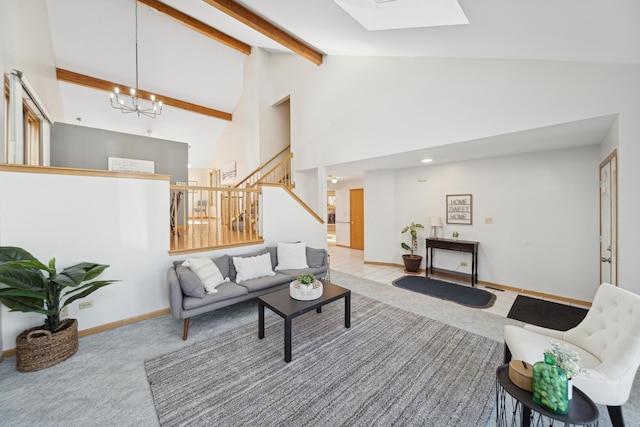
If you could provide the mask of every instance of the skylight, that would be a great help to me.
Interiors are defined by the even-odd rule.
[[[470,24],[467,18],[456,0],[333,0],[344,10],[369,31],[440,26]]]

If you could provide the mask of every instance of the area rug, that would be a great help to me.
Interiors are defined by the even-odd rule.
[[[196,425],[309,426],[390,426],[459,426],[486,425],[494,405],[495,369],[501,364],[502,343],[402,310],[352,292],[351,329],[344,328],[344,303],[327,304],[321,313],[310,312],[293,320],[293,360],[289,363],[283,362],[283,321],[277,315],[267,314],[264,340],[257,339],[257,323],[226,332],[217,337],[189,345],[180,350],[145,361],[145,367],[159,421],[162,426]]]
[[[506,317],[522,321],[526,323],[557,330],[565,331],[576,326],[583,320],[586,315],[588,310],[581,308],[525,296],[519,294],[515,300],[513,306]]]
[[[393,285],[398,287],[434,297],[451,301],[463,305],[475,308],[488,308],[493,306],[496,298],[494,294],[484,290],[429,278],[422,276],[404,276],[392,282]]]

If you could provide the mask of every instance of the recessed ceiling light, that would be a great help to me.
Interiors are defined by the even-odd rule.
[[[421,162],[425,163],[429,163],[433,161],[433,159],[429,158],[424,158],[426,159],[422,159]]]

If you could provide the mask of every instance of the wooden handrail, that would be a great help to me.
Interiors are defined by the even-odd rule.
[[[269,176],[275,172],[283,167],[288,162],[293,158],[293,153],[290,153],[271,169],[260,177],[256,182],[252,184],[252,188],[262,183],[268,182],[275,183],[280,183],[278,182],[270,181],[266,181]],[[290,166],[289,170],[282,173],[282,176],[290,175]]]
[[[260,173],[264,168],[278,157],[285,152],[290,149],[290,145],[288,145],[262,165],[257,168],[242,180],[233,187],[240,187],[248,182],[253,186],[252,180],[254,176]]]
[[[264,186],[277,187],[283,188],[284,190],[306,210],[321,224],[324,224],[324,220],[316,213],[303,201],[285,185],[281,184],[273,183],[269,183],[265,182],[259,184],[260,187]]]

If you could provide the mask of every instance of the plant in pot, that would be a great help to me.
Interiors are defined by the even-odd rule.
[[[46,316],[44,325],[23,331],[16,339],[16,357],[17,369],[22,372],[36,371],[56,364],[71,357],[78,350],[77,319],[60,319],[60,311],[66,306],[115,281],[116,280],[102,280],[85,283],[99,276],[110,265],[83,262],[63,269],[57,273],[54,257],[46,265],[39,261],[30,252],[18,247],[0,247],[0,302],[13,311],[36,313]]]
[[[403,261],[407,272],[417,272],[419,269],[422,260],[422,256],[414,254],[414,251],[418,248],[417,233],[417,229],[424,229],[423,225],[412,221],[410,225],[403,228],[401,232],[402,233],[410,232],[411,242],[411,246],[407,245],[405,242],[401,243],[401,247],[406,250],[410,251],[410,254],[403,254]]]

